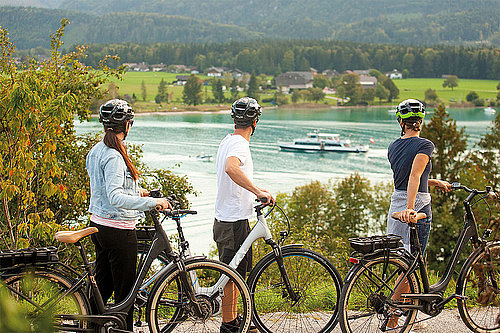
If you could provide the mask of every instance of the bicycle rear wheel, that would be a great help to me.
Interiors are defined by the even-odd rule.
[[[483,250],[472,255],[460,274],[457,284],[457,293],[468,298],[458,300],[458,307],[461,318],[468,328],[475,332],[500,332],[500,244],[497,243],[487,247]]]
[[[176,266],[172,265],[171,269],[159,278],[152,290],[148,302],[146,315],[152,333],[179,332],[220,332],[222,321],[221,311],[230,310],[222,307],[221,299],[224,289],[216,289],[213,295],[208,295],[207,290],[215,286],[221,276],[226,276],[235,286],[238,293],[234,297],[235,310],[240,318],[240,323],[237,329],[238,332],[246,332],[250,326],[252,303],[249,291],[244,281],[237,272],[227,265],[217,261],[201,258],[193,258],[185,260],[185,266],[191,285],[199,287],[195,296],[202,309],[202,316],[196,315],[190,305],[185,291],[182,286],[180,272]],[[197,280],[192,280],[194,275]]]
[[[90,313],[90,305],[83,291],[79,289],[69,292],[72,285],[71,281],[56,271],[48,270],[38,268],[31,271],[28,270],[11,274],[6,277],[2,277],[7,291],[11,296],[20,306],[23,313],[26,313],[26,317],[28,324],[32,331],[36,332],[40,331],[40,327],[47,327],[47,323],[50,327],[51,320],[54,327],[62,331],[88,327],[88,323],[84,321],[75,319],[63,318],[60,316],[67,315],[86,315]]]
[[[390,318],[397,320],[396,327],[386,331],[402,333],[410,331],[417,314],[417,309],[397,309],[386,302],[388,296],[393,291],[399,276],[409,267],[401,258],[391,257],[386,263],[387,257],[382,255],[364,263],[364,266],[358,265],[353,266],[349,272],[343,287],[339,306],[340,314],[340,326],[344,332],[380,332],[382,327],[386,326]],[[410,293],[419,293],[419,286],[416,274],[412,273],[407,276]],[[418,300],[402,299],[392,301],[401,304],[417,305]]]
[[[328,332],[335,326],[338,313],[337,302],[340,296],[342,281],[339,274],[333,265],[325,258],[316,252],[302,248],[286,248],[282,249],[284,265],[294,292],[298,294],[299,300],[293,301],[288,293],[279,270],[274,253],[267,254],[253,269],[248,279],[248,283],[254,302],[254,321],[260,332]]]

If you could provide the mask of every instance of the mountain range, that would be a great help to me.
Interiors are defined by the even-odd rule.
[[[64,40],[66,44],[83,43],[114,43],[127,42],[144,43],[167,42],[220,43],[234,40],[273,39],[333,39],[360,42],[401,44],[412,45],[432,45],[441,43],[455,45],[487,45],[500,46],[500,0],[350,0],[312,0],[306,1],[290,0],[76,0],[0,0],[0,25],[8,29],[12,39],[18,48],[48,47],[50,41],[48,36],[58,28],[61,18],[68,18],[70,22]]]

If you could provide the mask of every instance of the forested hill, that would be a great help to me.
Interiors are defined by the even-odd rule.
[[[44,7],[82,13],[86,13],[87,17],[109,17],[104,26],[96,26],[85,36],[85,30],[79,32],[80,42],[93,42],[96,34],[105,42],[104,38],[111,38],[110,42],[121,41],[122,34],[132,41],[140,42],[139,37],[148,36],[151,28],[158,29],[183,29],[190,32],[181,35],[186,42],[210,41],[231,34],[232,38],[249,39],[259,36],[268,38],[303,39],[314,39],[333,38],[343,40],[377,43],[390,43],[420,45],[427,45],[440,43],[461,44],[489,43],[500,46],[500,0],[375,0],[358,0],[354,1],[336,0],[212,0],[63,0],[0,0],[0,5]],[[120,26],[120,21],[109,18],[110,13],[120,13],[120,19],[129,15],[131,19],[136,20],[141,17],[138,13],[156,13],[161,17],[166,27],[155,21],[156,27],[147,26],[136,21],[126,27]],[[181,21],[169,22],[172,17],[195,20],[185,21],[183,27],[173,27]],[[179,41],[167,33],[160,41]],[[39,22],[49,22],[53,13],[46,12],[47,18],[40,17]],[[213,34],[212,29],[222,29],[226,34],[219,35],[220,30]],[[152,34],[147,41],[159,38],[157,34]],[[1,25],[11,29],[2,19]]]
[[[133,42],[142,43],[165,42],[191,42],[200,43],[255,39],[262,37],[262,33],[248,31],[244,28],[232,25],[221,24],[189,18],[148,13],[114,13],[98,16],[71,11],[36,8],[6,7],[0,7],[0,26],[8,29],[11,40],[15,42],[18,49],[25,49],[39,47],[49,48],[50,42],[49,35],[57,30],[63,17],[69,20],[70,24],[66,29],[64,40],[67,45],[86,43]]]

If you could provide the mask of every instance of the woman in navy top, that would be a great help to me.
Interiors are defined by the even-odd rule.
[[[434,186],[445,191],[451,191],[451,184],[446,181],[428,179],[432,168],[431,161],[431,155],[434,149],[434,145],[430,140],[420,137],[421,125],[425,115],[425,106],[420,100],[409,99],[399,103],[396,114],[401,128],[401,137],[391,143],[388,149],[388,157],[393,171],[394,187],[394,192],[392,196],[387,225],[388,234],[395,234],[403,237],[403,243],[406,249],[410,252],[410,230],[408,224],[418,211],[425,213],[427,217],[418,221],[416,227],[422,252],[425,251],[431,227],[432,214],[431,207],[431,198],[428,187]],[[399,285],[392,298],[399,299],[402,293],[410,292],[408,281],[406,280]],[[387,327],[392,329],[398,326],[398,316],[393,316],[389,321]],[[391,217],[393,212],[402,212],[400,221]]]

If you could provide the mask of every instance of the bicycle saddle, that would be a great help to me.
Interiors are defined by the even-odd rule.
[[[65,243],[75,243],[81,239],[87,236],[95,233],[99,230],[95,227],[90,227],[76,231],[60,231],[56,233],[55,232],[54,238],[59,241]]]
[[[412,217],[410,223],[417,223],[418,220],[428,217],[427,216],[425,213],[418,213]],[[390,216],[393,218],[401,221],[401,216],[402,212],[395,212]]]

